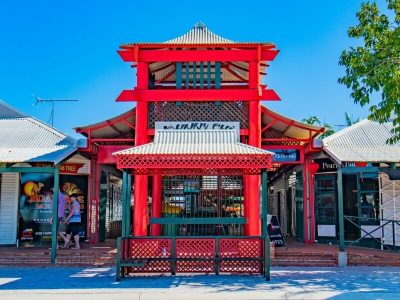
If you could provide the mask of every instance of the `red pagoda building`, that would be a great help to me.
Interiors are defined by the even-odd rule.
[[[313,191],[312,177],[315,169],[310,156],[316,149],[313,140],[323,132],[321,128],[300,123],[280,115],[261,105],[261,101],[280,101],[279,95],[262,83],[269,63],[279,54],[274,44],[262,43],[234,42],[214,34],[201,22],[187,33],[177,38],[161,43],[142,43],[124,44],[118,52],[122,59],[137,70],[137,84],[134,89],[122,91],[116,100],[136,102],[135,108],[115,118],[76,129],[88,138],[88,146],[84,149],[92,158],[92,170],[89,232],[94,243],[98,240],[100,170],[102,165],[113,165],[123,172],[123,186],[122,235],[121,254],[119,264],[124,275],[127,270],[141,272],[163,271],[240,272],[261,272],[269,278],[266,220],[267,211],[266,170],[275,171],[287,165],[297,164],[303,167],[304,197],[304,242],[313,242]],[[133,221],[130,220],[131,186],[133,190]],[[129,257],[130,263],[123,263]],[[263,195],[260,206],[261,190]],[[231,249],[243,249],[236,252]]]

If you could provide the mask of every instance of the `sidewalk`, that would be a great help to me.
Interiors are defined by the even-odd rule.
[[[58,300],[63,299],[116,299],[120,300],[171,299],[188,299],[192,300],[221,299],[330,299],[338,300],[347,299],[400,299],[400,268],[380,267],[351,267],[342,269],[336,268],[273,268],[271,273],[272,277],[271,282],[267,282],[260,276],[211,275],[149,276],[143,276],[132,278],[127,278],[119,282],[114,282],[115,270],[108,268],[52,268],[0,268],[0,299]]]

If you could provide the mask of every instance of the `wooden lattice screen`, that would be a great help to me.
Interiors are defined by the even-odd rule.
[[[171,102],[155,102],[149,103],[149,128],[155,128],[155,122],[164,121],[202,121],[206,122],[215,121],[240,122],[240,128],[244,129],[248,129],[248,106],[246,102],[236,101],[238,102],[177,102],[179,103]]]

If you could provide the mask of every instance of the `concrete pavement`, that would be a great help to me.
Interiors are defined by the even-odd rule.
[[[213,275],[187,275],[171,276],[167,275],[159,276],[148,275],[125,279],[120,282],[114,282],[115,270],[108,268],[0,268],[0,299],[58,300],[63,299],[116,299],[120,300],[169,299],[188,299],[192,300],[217,299],[328,299],[340,300],[345,299],[400,299],[400,268],[380,267],[317,268],[295,268],[273,268],[271,272],[272,278],[271,282],[266,282],[261,276]]]

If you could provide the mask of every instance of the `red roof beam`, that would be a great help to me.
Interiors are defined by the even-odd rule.
[[[133,110],[133,111],[126,115],[121,116],[118,118],[111,120],[113,121],[107,120],[102,122],[102,123],[92,127],[84,129],[80,128],[75,128],[75,129],[77,133],[88,132],[99,129],[107,127],[111,124],[114,124],[133,116],[135,116],[135,110]]]
[[[262,128],[261,133],[265,132],[266,130],[276,124],[278,121],[276,118],[275,120],[274,120],[268,124],[264,127]]]
[[[270,43],[245,43],[247,42],[241,43],[235,42],[231,44],[221,43],[211,44],[207,43],[203,44],[183,44],[185,43],[180,44],[152,43],[140,43],[124,44],[120,46],[121,49],[132,50],[136,48],[141,50],[154,49],[174,49],[191,48],[195,47],[198,48],[223,47],[228,48],[232,47],[236,49],[253,49],[258,48],[259,44],[263,49],[274,49],[277,45]]]
[[[117,52],[125,62],[135,62],[139,61],[144,62],[169,62],[212,61],[219,61],[223,62],[228,61],[270,61],[274,60],[279,51],[278,50],[262,49],[259,56],[258,50],[185,50],[179,51],[157,50],[138,51],[137,56],[135,50],[121,50]]]
[[[221,89],[209,90],[143,90],[135,89],[133,90],[125,90],[121,92],[116,101],[119,102],[142,101],[187,101],[191,102],[196,101],[236,101],[240,100],[245,101],[257,100],[274,101],[279,101],[280,99],[273,89],[265,89],[260,91],[257,89],[227,89],[219,90]]]
[[[136,128],[136,127],[125,119],[123,119],[122,122],[127,125],[132,129],[135,130]]]

